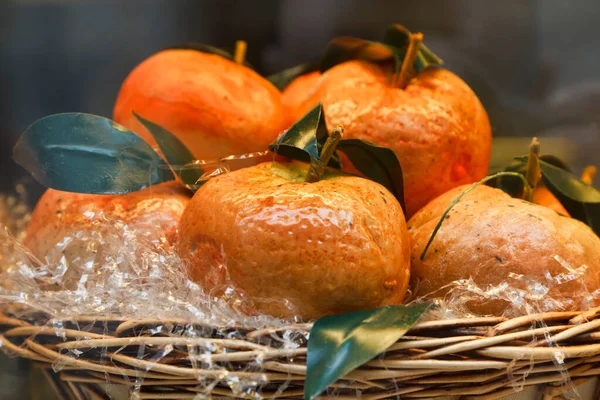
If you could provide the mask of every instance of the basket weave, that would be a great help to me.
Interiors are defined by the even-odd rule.
[[[297,325],[279,329],[239,330],[187,324],[183,321],[131,320],[80,318],[73,320],[49,321],[41,325],[0,314],[0,338],[4,352],[32,360],[42,368],[64,399],[109,399],[102,385],[108,382],[127,386],[140,399],[194,399],[200,392],[215,398],[265,398],[302,399],[306,370],[307,337],[311,324]],[[600,375],[600,308],[582,312],[554,312],[511,319],[489,318],[431,321],[419,323],[382,355],[349,374],[329,389],[341,399],[430,398],[450,397],[485,400],[501,398],[521,387],[537,386],[543,400],[558,398],[573,386],[565,385],[566,370],[575,385]],[[237,380],[254,385],[254,390],[240,392],[228,385]],[[290,343],[290,333],[299,348],[285,348],[284,343]],[[207,333],[204,337],[185,336],[190,331]],[[556,360],[565,357],[561,369]],[[599,389],[593,398],[600,399]]]

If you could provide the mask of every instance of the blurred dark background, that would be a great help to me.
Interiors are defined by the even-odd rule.
[[[113,104],[122,81],[138,63],[162,48],[194,41],[231,49],[236,39],[244,39],[249,43],[248,59],[261,73],[268,74],[315,58],[334,35],[350,35],[378,39],[388,24],[401,23],[414,31],[422,31],[429,46],[446,61],[446,66],[464,78],[476,91],[489,112],[497,141],[494,162],[498,163],[502,156],[525,152],[529,136],[542,136],[543,152],[561,154],[577,171],[587,164],[600,164],[600,51],[597,44],[600,34],[600,2],[596,0],[510,0],[499,2],[472,0],[432,0],[428,1],[374,0],[235,1],[231,0],[130,0],[116,1],[32,0],[14,1],[0,0],[0,192],[10,191],[26,173],[11,161],[11,150],[20,133],[36,119],[53,113],[80,111],[111,117]],[[0,358],[0,398],[30,398],[22,363]],[[33,202],[42,189],[34,185],[31,190]]]

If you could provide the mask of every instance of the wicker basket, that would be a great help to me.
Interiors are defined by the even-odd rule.
[[[302,398],[306,364],[306,337],[311,327],[309,323],[277,329],[244,330],[187,324],[183,321],[133,320],[82,318],[75,320],[48,321],[42,325],[0,314],[2,348],[8,354],[33,360],[45,373],[63,399],[101,399],[118,397],[119,388],[126,388],[140,399],[177,399],[204,398],[199,393],[214,398]],[[329,389],[340,399],[426,398],[497,399],[533,387],[531,399],[561,399],[574,386],[587,382],[589,393],[581,399],[600,399],[600,387],[591,389],[600,374],[600,308],[584,312],[554,312],[511,319],[489,318],[431,321],[419,323],[383,354],[354,371]],[[254,383],[254,390],[238,391],[230,383],[237,380]],[[292,337],[298,348],[284,347]],[[189,332],[204,332],[203,336],[190,337]],[[568,375],[573,384],[564,384]]]

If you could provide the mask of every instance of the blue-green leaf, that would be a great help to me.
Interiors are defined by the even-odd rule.
[[[184,184],[189,188],[195,188],[196,191],[199,188],[198,183],[203,174],[202,169],[198,166],[195,168],[187,168],[186,165],[190,165],[196,159],[185,145],[173,134],[161,126],[144,118],[133,111],[134,115],[151,134],[154,138],[163,154],[173,170]]]
[[[316,321],[310,333],[308,344],[307,365],[307,372],[304,396],[306,400],[314,399],[332,384],[350,372],[383,352],[407,332],[429,308],[429,304],[391,306],[323,317]]]
[[[13,159],[31,173],[35,179],[43,185],[59,190],[83,193],[110,194],[118,194],[136,191],[155,184],[173,180],[174,176],[168,166],[156,152],[136,134],[109,119],[95,115],[80,113],[67,113],[49,116],[36,121],[24,132],[13,150]]]

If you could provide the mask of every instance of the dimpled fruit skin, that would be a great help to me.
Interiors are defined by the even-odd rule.
[[[287,127],[279,91],[269,82],[252,70],[222,57],[193,50],[179,50],[164,50],[145,60],[132,71],[123,83],[114,108],[114,120],[137,133],[151,144],[156,144],[151,136],[135,117],[132,111],[162,126],[177,136],[192,152],[197,159],[211,160],[231,155],[265,150],[281,131]]]
[[[487,174],[491,153],[491,128],[487,114],[478,98],[465,82],[448,70],[437,68],[427,68],[412,79],[404,90],[389,86],[389,76],[380,66],[360,61],[351,61],[337,65],[323,74],[319,88],[312,91],[304,90],[308,97],[303,101],[289,99],[285,97],[299,96],[302,91],[298,88],[288,94],[283,94],[284,103],[297,105],[295,110],[287,110],[288,114],[297,119],[322,100],[329,129],[340,124],[344,129],[344,137],[360,138],[394,150],[403,168],[407,215],[411,216],[432,199],[457,186],[478,181]]]
[[[64,238],[82,230],[103,229],[93,225],[91,218],[85,216],[84,212],[98,213],[103,212],[107,217],[122,220],[131,228],[159,238],[166,237],[169,242],[174,243],[179,219],[189,201],[189,195],[178,183],[170,182],[156,185],[140,191],[121,195],[101,195],[72,193],[48,189],[39,200],[33,212],[27,228],[24,243],[38,258],[42,259]],[[85,255],[90,250],[76,245],[69,248],[67,259]]]
[[[496,285],[509,280],[509,273],[523,274],[526,278],[552,286],[548,295],[559,300],[573,300],[566,308],[581,309],[585,291],[580,281],[574,280],[559,285],[548,283],[545,273],[549,272],[552,277],[569,273],[554,257],[559,256],[575,269],[587,265],[583,278],[590,293],[600,288],[600,240],[591,229],[579,221],[558,215],[553,210],[518,199],[512,198],[500,190],[481,185],[466,195],[452,208],[422,262],[419,257],[442,214],[449,205],[467,186],[458,187],[435,199],[411,218],[408,223],[412,246],[412,287],[417,289],[417,295],[425,295],[433,293],[433,297],[443,297],[447,290],[435,291],[456,280],[472,278],[479,286]],[[503,302],[468,304],[473,311],[483,314],[501,314],[508,305]]]
[[[193,197],[181,218],[179,252],[191,269],[192,278],[206,289],[221,292],[227,283],[224,268],[219,266],[225,264],[232,284],[246,293],[253,300],[255,308],[250,310],[279,317],[295,316],[308,320],[329,314],[402,303],[409,280],[409,246],[404,215],[398,202],[384,187],[366,179],[330,171],[317,183],[304,183],[308,165],[299,162],[285,163],[269,162],[223,175],[209,181]],[[285,305],[284,299],[292,305],[291,309]]]

